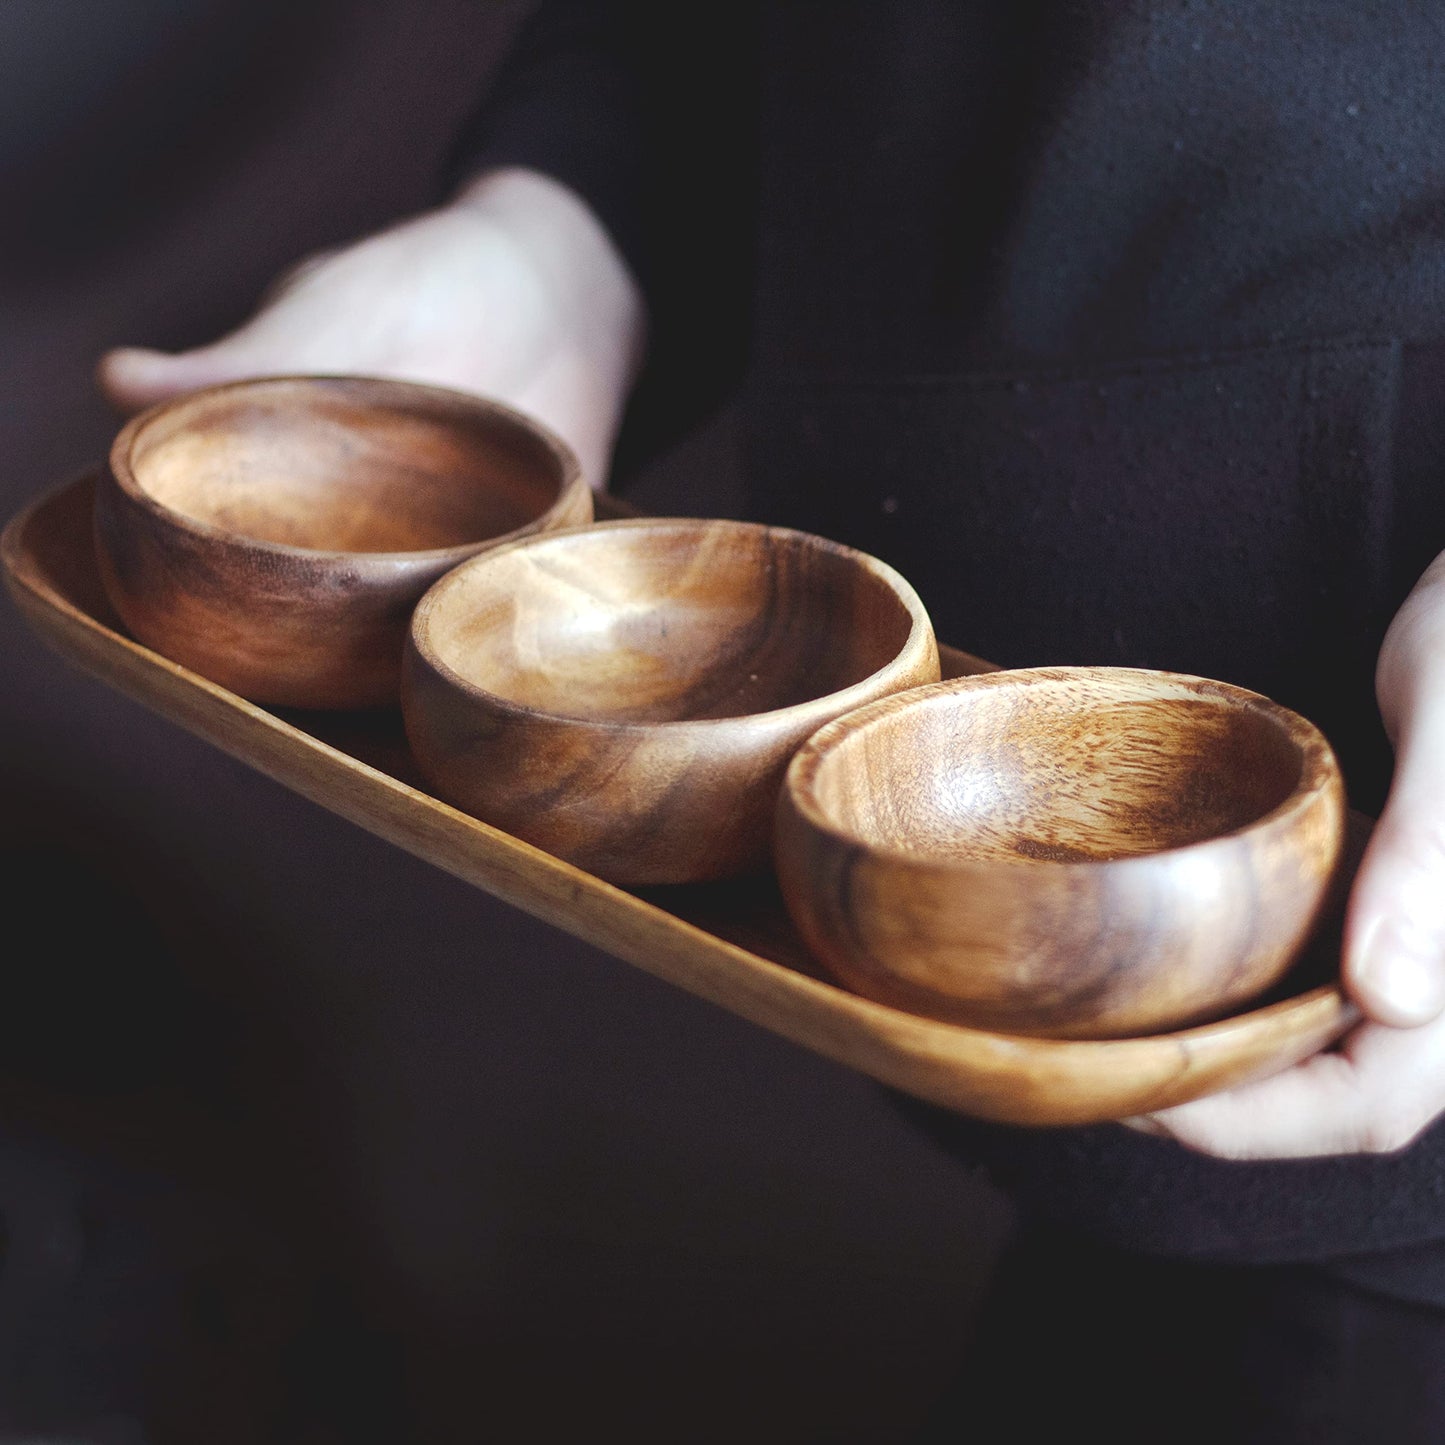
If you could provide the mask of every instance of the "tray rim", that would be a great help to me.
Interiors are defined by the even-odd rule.
[[[1335,982],[1230,1018],[1170,1034],[1099,1042],[1020,1038],[924,1018],[869,1000],[743,946],[502,832],[175,663],[115,630],[56,589],[28,553],[24,538],[49,507],[75,502],[97,473],[93,468],[42,492],[9,519],[0,535],[0,563],[10,597],[37,635],[71,664],[308,800],[515,907],[613,956],[888,1087],[979,1119],[1034,1126],[1064,1126],[1106,1122],[1177,1103],[1287,1067],[1337,1040],[1360,1016]],[[960,671],[993,671],[993,664],[945,646]]]

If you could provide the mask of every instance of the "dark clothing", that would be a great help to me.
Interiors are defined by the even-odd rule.
[[[1003,664],[1106,663],[1200,672],[1261,690],[1319,721],[1341,752],[1356,807],[1378,811],[1391,763],[1373,701],[1373,660],[1390,615],[1445,539],[1445,490],[1437,486],[1445,306],[1445,10],[1409,4],[1091,3],[734,4],[700,17],[687,7],[544,5],[457,153],[459,171],[512,162],[556,173],[593,202],[648,291],[656,332],[619,468],[739,385],[752,514],[857,544],[897,565],[917,586],[943,639]],[[1232,1264],[1334,1261],[1372,1288],[1445,1306],[1445,1126],[1397,1157],[1230,1165],[1113,1126],[1052,1132],[996,1128],[906,1104],[946,1146],[987,1163],[1028,1220],[1037,1218],[1129,1252]]]
[[[934,1404],[927,1423],[908,1445],[1074,1441],[1104,1428],[1107,1439],[1141,1445],[1434,1445],[1445,1417],[1445,1316],[1440,1311],[1391,1302],[1303,1266],[1212,1266],[1128,1256],[1042,1228],[1024,1232],[995,1272],[993,1300],[957,1376]]]

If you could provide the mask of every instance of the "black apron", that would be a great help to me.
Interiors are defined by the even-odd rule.
[[[764,25],[756,331],[743,409],[750,515],[823,533],[885,557],[916,584],[943,640],[1007,666],[1079,662],[1169,668],[1233,681],[1273,696],[1319,722],[1342,756],[1354,806],[1377,813],[1392,763],[1373,697],[1373,662],[1386,624],[1416,576],[1445,543],[1439,467],[1445,372],[1434,338],[1445,335],[1445,218],[1429,156],[1445,133],[1445,36],[1439,19],[1402,8],[1396,24],[1334,5],[1294,17],[1265,4],[972,7],[875,7],[779,8]],[[1119,1127],[1032,1131],[980,1124],[904,1099],[899,1105],[953,1151],[986,1165],[1025,1213],[1134,1251],[1218,1261],[1334,1261],[1377,1287],[1445,1304],[1445,1126],[1398,1156],[1242,1164],[1212,1160]]]
[[[648,363],[619,443],[616,484],[746,377],[741,400],[749,515],[830,535],[885,557],[916,584],[944,640],[1002,664],[1109,663],[1190,671],[1253,687],[1311,716],[1339,749],[1355,807],[1378,812],[1392,761],[1373,703],[1373,658],[1390,615],[1445,540],[1441,399],[1445,393],[1445,8],[1410,3],[1285,5],[1272,0],[781,0],[696,9],[628,0],[545,0],[483,108],[462,133],[451,175],[499,164],[535,165],[585,196],[642,282],[652,311]],[[950,1149],[987,1165],[1025,1213],[1134,1251],[1213,1261],[1332,1261],[1383,1288],[1445,1304],[1445,1124],[1396,1157],[1226,1164],[1114,1126],[1053,1132],[993,1127],[899,1100]]]

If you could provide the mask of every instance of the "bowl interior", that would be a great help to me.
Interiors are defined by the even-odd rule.
[[[482,555],[443,579],[417,617],[423,644],[451,673],[508,702],[547,713],[618,724],[730,718],[768,712],[836,693],[869,677],[899,656],[917,620],[884,568],[836,544],[801,533],[725,521],[627,522],[535,538]]]
[[[1101,861],[1179,847],[1240,829],[1274,811],[1299,786],[1305,755],[1277,708],[1214,684],[1117,672],[1090,680],[1075,678],[931,691],[909,705],[895,707],[842,734],[819,759],[810,795],[828,825],[872,847],[960,860]]]
[[[564,457],[544,435],[504,408],[437,389],[364,379],[288,378],[216,388],[160,409],[132,435],[128,456],[132,483],[161,506],[208,527],[259,541],[322,551],[391,552],[445,550],[502,535],[537,519],[559,499],[568,471]]]

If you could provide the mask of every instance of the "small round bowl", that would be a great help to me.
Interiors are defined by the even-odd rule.
[[[1033,668],[955,679],[867,706],[822,728],[793,757],[779,798],[775,852],[783,899],[809,949],[854,992],[914,1013],[1006,1033],[1072,1039],[1123,1038],[1202,1024],[1238,1010],[1277,983],[1306,945],[1326,902],[1345,836],[1345,795],[1337,760],[1322,734],[1308,720],[1244,688],[1195,677],[1132,668]]]
[[[457,568],[426,593],[412,619],[403,680],[403,718],[416,761],[444,801],[609,881],[629,886],[696,882],[766,867],[775,800],[789,755],[825,721],[878,697],[939,678],[939,657],[933,629],[915,590],[896,571],[870,556],[810,534],[729,520],[638,519],[570,529],[492,549]]]
[[[591,520],[593,497],[569,448],[537,423],[502,404],[441,388],[364,377],[269,377],[200,390],[140,413],[120,430],[98,483],[93,525],[101,576],[112,604],[137,641],[254,702],[316,710],[398,706],[401,659],[410,612],[426,589],[450,568],[497,541]]]

